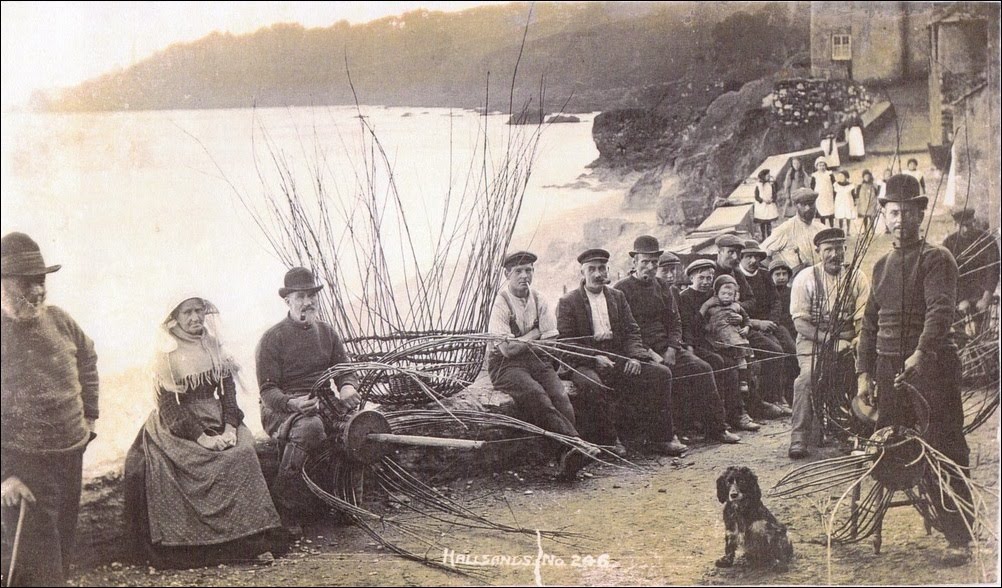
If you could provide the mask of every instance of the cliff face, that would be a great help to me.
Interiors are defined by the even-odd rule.
[[[628,109],[603,112],[594,118],[592,134],[600,155],[599,164],[614,167],[630,167],[636,169],[646,169],[664,160],[671,145],[665,134],[669,127],[669,121],[655,112],[644,109]]]

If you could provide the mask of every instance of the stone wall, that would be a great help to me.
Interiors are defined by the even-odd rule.
[[[790,126],[817,125],[826,120],[838,125],[852,115],[862,115],[873,105],[873,99],[865,87],[847,80],[801,79],[777,80],[771,99],[770,112],[775,123]]]

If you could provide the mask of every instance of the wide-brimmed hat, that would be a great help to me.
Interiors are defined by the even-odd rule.
[[[633,249],[628,253],[632,257],[638,254],[655,254],[660,256],[664,251],[660,246],[658,239],[649,235],[643,235],[636,238],[634,242]]]
[[[577,257],[577,261],[580,265],[588,262],[595,261],[608,262],[610,255],[608,251],[600,248],[592,248],[583,252]]]
[[[316,282],[314,275],[309,269],[302,267],[296,267],[291,269],[285,274],[284,281],[284,287],[279,289],[278,293],[280,297],[284,298],[294,292],[303,291],[311,293],[317,292],[323,288],[323,285]]]
[[[688,264],[685,269],[685,274],[690,275],[695,272],[701,271],[707,269],[714,269],[717,267],[713,261],[706,259],[697,259]]]
[[[812,203],[816,201],[818,197],[818,192],[806,187],[802,187],[792,191],[791,198],[794,203]]]
[[[831,228],[827,228],[820,231],[814,236],[813,240],[815,247],[820,247],[822,244],[830,242],[843,242],[847,239],[845,233],[842,229],[835,227]]]
[[[59,270],[61,265],[46,266],[37,243],[28,235],[18,232],[12,232],[0,239],[0,274],[4,277],[26,276],[25,277],[45,275]]]
[[[743,256],[752,255],[760,257],[760,259],[764,259],[768,256],[767,252],[761,249],[758,242],[753,239],[749,239],[745,241],[741,254]]]
[[[660,257],[658,261],[658,267],[665,267],[675,265],[681,265],[681,259],[675,254],[671,252],[664,252]]]
[[[879,417],[879,411],[877,406],[865,404],[859,396],[855,396],[851,401],[851,408],[856,418],[862,421],[876,424]]]
[[[517,251],[507,255],[504,259],[502,265],[503,269],[509,269],[519,265],[532,264],[539,258],[533,253],[526,251]]]
[[[921,187],[917,179],[907,174],[897,174],[888,179],[885,184],[885,188],[882,195],[877,198],[882,207],[889,202],[917,205],[924,209],[928,206],[928,198],[921,195]]]

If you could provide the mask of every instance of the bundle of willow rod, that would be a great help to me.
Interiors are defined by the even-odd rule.
[[[957,340],[962,367],[962,396],[964,403],[965,433],[970,433],[988,421],[999,407],[1001,398],[999,363],[999,302],[995,300],[984,310],[958,318],[954,326],[954,332]]]

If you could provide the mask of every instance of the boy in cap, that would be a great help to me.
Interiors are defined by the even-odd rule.
[[[666,365],[649,362],[650,356],[625,296],[621,291],[607,287],[609,253],[602,249],[589,249],[578,256],[583,285],[561,297],[557,310],[558,332],[561,340],[587,349],[585,358],[578,354],[568,356],[567,362],[573,368],[571,378],[578,392],[578,429],[587,440],[602,444],[620,446],[620,439],[636,443],[638,447],[645,442],[657,453],[676,456],[683,454],[688,448],[676,440],[673,429],[672,404],[672,372]]]
[[[92,341],[63,309],[46,304],[45,276],[60,269],[61,265],[46,266],[37,243],[24,233],[11,233],[0,239],[0,289],[2,296],[2,457],[0,461],[0,496],[4,530],[17,527],[20,507],[26,510],[14,578],[4,578],[6,585],[45,586],[64,586],[73,552],[81,491],[83,452],[94,436],[94,424],[99,415],[97,358]],[[4,541],[3,570],[8,571],[12,554]]]
[[[502,265],[506,281],[492,303],[488,331],[491,335],[506,337],[506,341],[491,345],[488,351],[488,373],[495,388],[511,396],[527,420],[547,430],[571,437],[579,437],[575,424],[575,413],[563,384],[549,360],[536,354],[526,342],[554,338],[558,333],[555,319],[549,307],[536,290],[530,287],[533,280],[536,255],[526,251],[517,251],[506,256]],[[575,449],[570,449],[561,455],[561,479],[573,480],[578,471],[586,464],[588,456]]]

